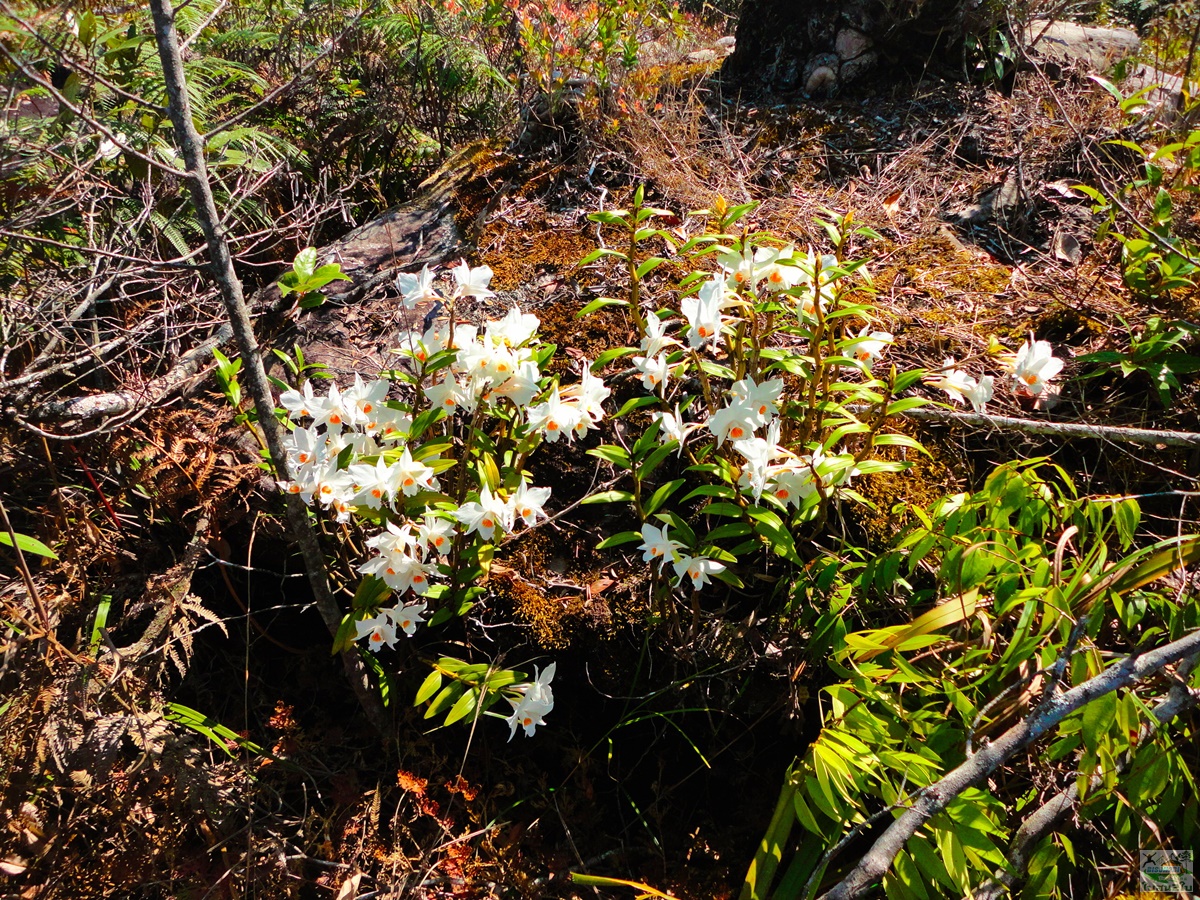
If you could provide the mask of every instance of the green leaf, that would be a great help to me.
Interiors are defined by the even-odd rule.
[[[632,465],[627,452],[621,446],[604,444],[588,450],[587,454],[606,461],[624,469],[630,469]]]
[[[1115,692],[1109,692],[1091,701],[1083,708],[1082,719],[1082,735],[1085,745],[1094,752],[1099,746],[1115,721],[1117,713],[1118,699]]]
[[[594,300],[585,305],[576,315],[578,317],[583,317],[595,312],[605,307],[614,306],[628,307],[628,301],[614,298],[601,297]],[[581,265],[585,264],[588,260],[586,259]]]
[[[657,468],[678,446],[678,441],[671,440],[654,449],[638,467],[638,477],[644,480],[649,478]]]
[[[309,247],[299,252],[294,259],[293,264],[293,270],[301,281],[305,281],[312,277],[316,265],[317,257],[317,249]]]
[[[0,531],[0,545],[13,546],[13,535],[16,539],[16,547],[24,553],[29,553],[57,561],[58,557],[50,548],[40,541],[32,537],[17,532]]]
[[[356,640],[356,632],[355,623],[359,618],[353,613],[349,613],[344,616],[334,637],[331,649],[331,654],[336,655],[351,648]]]
[[[727,500],[733,500],[737,495],[733,488],[723,485],[703,485],[696,488],[683,497],[680,502],[685,502],[697,496],[712,496]]]
[[[456,681],[444,687],[428,707],[424,715],[424,719],[430,719],[451,708],[460,697],[464,689],[462,683]]]
[[[603,540],[597,544],[595,549],[600,550],[633,542],[643,540],[641,533],[637,531],[625,531],[611,536]]]
[[[745,511],[741,507],[734,503],[719,501],[714,501],[701,508],[699,512],[703,514],[741,518],[745,515]]]
[[[443,678],[441,671],[435,669],[423,682],[418,691],[415,697],[413,705],[419,705],[427,701],[432,697],[441,689]]]
[[[164,719],[184,726],[208,738],[219,748],[232,758],[236,755],[230,750],[228,744],[232,742],[254,753],[266,753],[261,746],[243,737],[213,718],[181,704],[172,702],[164,705],[163,712]]]
[[[478,698],[475,690],[466,690],[450,710],[445,719],[444,724],[448,726],[472,713],[476,707]]]
[[[103,630],[106,626],[111,609],[112,599],[111,595],[104,594],[98,603],[89,643],[89,656],[96,657],[103,638]]]
[[[747,522],[730,522],[716,527],[707,533],[706,538],[707,541],[717,541],[732,537],[743,537],[754,532],[752,528]]]
[[[651,497],[649,501],[645,506],[644,511],[645,515],[650,515],[657,511],[669,497],[685,483],[685,479],[676,479],[660,486]]]
[[[661,257],[653,256],[643,261],[636,269],[636,275],[638,279],[642,279],[650,272],[667,261]]]
[[[619,418],[633,411],[651,405],[659,404],[659,398],[652,396],[633,397],[625,402],[613,416],[614,419]]]
[[[384,581],[373,575],[368,575],[363,578],[356,590],[351,606],[355,610],[372,610],[378,607],[390,594],[391,590]]]
[[[592,505],[613,502],[633,502],[635,498],[633,492],[622,490],[609,490],[592,494],[580,501],[580,505]]]

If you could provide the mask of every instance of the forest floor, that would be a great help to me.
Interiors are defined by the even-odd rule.
[[[68,464],[87,475],[79,486],[61,482],[38,441],[11,435],[0,449],[21,486],[21,520],[33,534],[74,533],[57,566],[36,573],[60,635],[50,646],[10,648],[12,655],[49,654],[3,702],[0,756],[8,761],[4,897],[593,897],[568,881],[572,870],[635,879],[681,897],[734,898],[769,819],[783,771],[820,728],[823,669],[784,622],[759,623],[753,597],[715,594],[710,607],[651,629],[644,570],[633,552],[592,550],[601,538],[631,526],[607,507],[582,506],[498,549],[488,583],[486,628],[460,627],[397,653],[388,733],[380,736],[361,715],[303,585],[254,453],[212,382],[182,406],[154,410],[123,438],[79,441]],[[607,349],[637,342],[622,311],[575,316],[589,300],[623,290],[615,266],[576,266],[603,236],[587,214],[628,204],[638,184],[685,229],[717,199],[759,203],[746,224],[802,246],[824,247],[821,210],[848,211],[882,236],[853,246],[872,276],[881,326],[896,337],[888,359],[905,368],[984,358],[995,342],[1014,352],[1031,333],[1067,363],[1053,408],[1035,411],[999,390],[990,413],[1045,421],[1195,432],[1200,421],[1200,380],[1183,377],[1165,405],[1146,370],[1101,372],[1072,360],[1102,350],[1126,351],[1154,320],[1198,320],[1200,287],[1139,295],[1125,284],[1116,246],[1095,236],[1101,221],[1074,184],[1136,179],[1136,163],[1105,140],[1154,141],[1150,124],[1123,119],[1111,96],[1080,72],[1020,71],[1004,90],[931,75],[909,80],[866,80],[830,100],[737,97],[719,84],[719,60],[647,67],[648,101],[605,124],[566,117],[519,151],[500,139],[489,147],[503,173],[455,196],[462,241],[442,261],[490,265],[496,297],[460,314],[483,321],[515,304],[538,315],[564,373]],[[1048,456],[1089,492],[1146,495],[1193,481],[1200,467],[1197,450],[946,423],[909,423],[931,454],[903,476],[865,478],[861,491],[876,507],[847,513],[844,526],[881,546],[904,525],[903,505],[974,487],[995,463]],[[496,722],[435,730],[410,701],[427,670],[418,663],[448,647],[484,652],[504,645],[512,663],[555,658],[557,707],[535,740],[512,740]],[[397,333],[410,322],[386,283],[364,297],[265,324],[263,343],[287,351],[296,343],[340,381],[387,367]],[[113,608],[99,645],[135,638],[168,599],[179,608],[153,664],[126,664],[121,653],[84,660],[97,602]],[[607,478],[592,458],[556,447],[533,464],[532,475],[558,498],[581,498]],[[1174,194],[1173,233],[1200,242],[1200,195]],[[1144,505],[1164,533],[1196,523],[1196,507]],[[652,293],[678,273],[668,265],[647,284]],[[611,423],[595,440],[620,439]]]

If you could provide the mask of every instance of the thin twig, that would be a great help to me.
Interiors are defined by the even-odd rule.
[[[48,636],[51,632],[51,627],[46,610],[36,586],[22,550],[18,542],[18,537],[10,522],[7,512],[2,500],[0,500],[0,519],[11,541],[13,550],[17,558],[19,569],[33,603],[43,630]]]

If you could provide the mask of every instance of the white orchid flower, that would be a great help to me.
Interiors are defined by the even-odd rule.
[[[685,577],[690,578],[694,589],[699,590],[706,584],[710,582],[709,576],[725,570],[726,566],[718,561],[703,557],[695,557],[682,554],[673,564],[674,569],[680,585]]]
[[[514,305],[502,319],[489,322],[486,327],[486,336],[494,345],[515,348],[523,346],[535,335],[540,324],[538,317],[532,314],[524,314]]]
[[[782,379],[774,379],[758,384],[752,378],[748,377],[734,383],[729,390],[737,405],[751,411],[752,421],[755,427],[769,424],[778,413],[778,405],[784,386]]]
[[[1051,345],[1045,341],[1033,341],[1031,337],[1020,348],[1011,369],[1011,376],[1016,383],[1016,390],[1018,394],[1035,398],[1046,391],[1048,384],[1063,368],[1064,362],[1054,356]]]
[[[659,561],[659,572],[667,561],[672,561],[678,556],[677,551],[683,548],[683,543],[672,539],[668,535],[669,527],[665,522],[661,529],[656,526],[647,523],[642,525],[641,532],[643,543],[637,548],[644,551],[643,560],[647,562]]]
[[[678,345],[678,341],[665,335],[665,330],[668,320],[664,320],[654,313],[650,313],[646,318],[646,334],[641,341],[640,346],[646,358],[656,357],[669,346]]]
[[[377,651],[384,645],[393,648],[397,639],[396,630],[385,614],[381,613],[375,617],[355,622],[356,640],[368,637],[368,645],[373,651]]]
[[[506,720],[510,727],[510,741],[515,735],[518,727],[524,728],[526,736],[533,736],[538,725],[545,725],[544,716],[553,710],[554,701],[551,684],[557,665],[553,663],[537,675],[533,683],[516,687],[521,693],[520,698],[508,698],[514,709]]]
[[[520,517],[527,526],[534,526],[539,516],[546,519],[546,514],[543,507],[551,495],[551,487],[532,487],[523,479],[516,491],[512,496],[510,501],[515,517]]]
[[[437,490],[438,484],[432,468],[419,461],[413,459],[407,446],[405,447],[399,459],[393,466],[395,483],[405,496],[413,496],[422,490]]]
[[[423,614],[427,608],[427,602],[422,601],[415,603],[398,605],[384,612],[394,624],[396,628],[404,632],[407,636],[411,636],[415,633],[417,625],[424,622]]]
[[[697,296],[684,298],[681,302],[681,311],[689,324],[688,337],[689,346],[694,349],[699,349],[719,334],[722,324],[721,309],[724,298],[724,284],[714,279],[703,285]]]
[[[852,342],[849,348],[857,361],[866,368],[870,368],[882,355],[887,346],[894,342],[892,333],[881,331],[869,331],[869,325],[862,329],[858,335]]]
[[[716,436],[718,448],[726,439],[739,440],[751,437],[759,421],[757,410],[746,403],[735,401],[729,405],[719,410],[707,420],[707,428]]]
[[[650,358],[637,356],[632,359],[635,367],[641,374],[642,385],[648,391],[653,392],[665,385],[669,377],[669,367],[666,355],[662,354],[656,357]]]
[[[493,274],[492,269],[486,265],[472,268],[463,259],[458,266],[451,270],[457,284],[455,297],[471,296],[478,298],[484,298],[496,296],[488,287]]]
[[[406,309],[412,309],[419,303],[423,301],[433,302],[442,298],[433,287],[435,275],[426,264],[418,274],[404,273],[396,274],[395,285],[402,298],[402,307]]]
[[[380,509],[383,503],[392,501],[395,495],[397,484],[397,472],[394,467],[389,467],[381,454],[375,464],[357,463],[351,464],[346,471],[354,483],[356,491],[350,502],[356,505],[364,505],[372,509]]]
[[[504,531],[511,530],[512,522],[511,518],[512,512],[503,501],[493,495],[488,487],[484,486],[479,496],[479,500],[462,504],[454,514],[455,518],[467,528],[468,533],[476,532],[485,540],[491,540],[497,529]]]

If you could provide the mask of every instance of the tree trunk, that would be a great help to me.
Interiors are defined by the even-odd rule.
[[[809,97],[830,95],[884,63],[918,71],[930,63],[959,63],[967,34],[984,32],[987,6],[984,0],[744,0],[736,33],[736,48],[723,67],[727,80],[751,89],[762,87],[777,91],[799,90]]]

